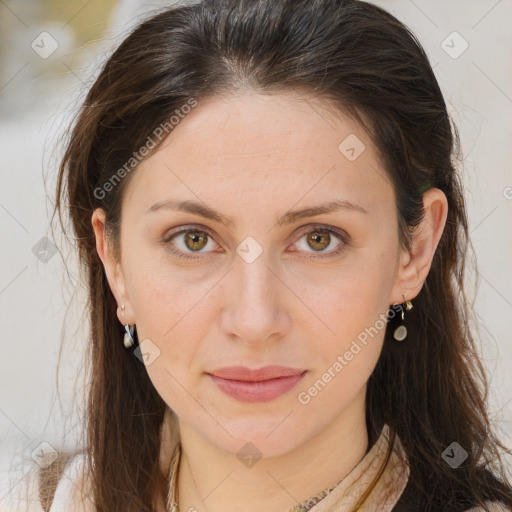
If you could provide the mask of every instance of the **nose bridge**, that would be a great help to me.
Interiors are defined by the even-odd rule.
[[[281,285],[275,274],[271,260],[270,253],[254,240],[246,240],[239,245],[230,280],[229,288],[232,292],[231,300],[228,300],[229,306],[224,318],[223,327],[228,334],[235,335],[247,342],[256,342],[261,341],[282,329],[283,312],[278,298],[281,293],[278,289]]]
[[[252,261],[247,261],[240,257],[236,264],[236,274],[245,295],[256,300],[266,296],[268,299],[271,292],[272,281],[276,279],[274,274],[271,270],[270,254],[269,251],[264,251]]]

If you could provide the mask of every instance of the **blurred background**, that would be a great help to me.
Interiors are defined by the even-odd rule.
[[[81,420],[83,416],[84,348],[86,327],[84,286],[80,283],[75,255],[69,253],[61,231],[51,232],[50,219],[54,203],[54,188],[63,137],[80,103],[106,58],[140,19],[175,2],[169,1],[101,0],[0,0],[0,225],[3,241],[0,247],[0,302],[1,320],[0,401],[0,508],[24,479],[8,473],[8,467],[22,468],[46,442],[56,450],[76,448],[81,442]],[[510,58],[512,6],[511,0],[392,0],[370,2],[385,8],[411,28],[425,48],[460,133],[465,160],[463,171],[471,234],[479,266],[478,275],[470,276],[469,286],[478,279],[475,304],[480,332],[479,346],[491,381],[489,404],[492,420],[512,449],[512,336],[512,62]]]

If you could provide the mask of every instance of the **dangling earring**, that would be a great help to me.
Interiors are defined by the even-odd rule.
[[[393,335],[394,339],[398,341],[402,341],[406,339],[407,335],[407,331],[406,326],[402,324],[396,328]],[[405,301],[405,297],[406,296],[402,295],[404,299],[405,303],[405,310],[410,311],[413,307],[413,306],[410,300]],[[405,317],[404,312],[404,306],[402,303],[401,308],[401,317],[403,322]]]
[[[130,326],[126,324],[125,329],[126,331],[124,335],[124,340],[123,342],[126,349],[128,349],[134,345],[134,337],[135,325]]]
[[[123,342],[126,349],[128,349],[134,345],[134,340],[135,324],[131,326],[125,325],[125,331]],[[124,315],[125,305],[123,304],[122,303],[121,310],[123,317]]]

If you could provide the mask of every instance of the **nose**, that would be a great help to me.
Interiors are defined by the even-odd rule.
[[[290,319],[285,302],[291,293],[271,265],[269,256],[264,250],[255,260],[249,263],[241,257],[235,257],[234,266],[227,277],[224,287],[224,305],[221,315],[221,328],[226,335],[231,338],[252,346],[264,344],[284,337],[290,327]]]

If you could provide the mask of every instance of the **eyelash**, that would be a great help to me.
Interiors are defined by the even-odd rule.
[[[308,231],[302,233],[298,240],[300,240],[303,236],[316,231],[329,233],[330,235],[334,235],[341,240],[340,247],[327,253],[318,253],[303,257],[308,260],[315,260],[335,257],[342,253],[348,244],[348,236],[341,231],[324,225],[312,225]],[[163,237],[162,242],[170,253],[179,258],[188,260],[201,259],[201,256],[194,256],[189,253],[176,249],[170,244],[171,240],[180,234],[188,232],[196,231],[207,234],[210,239],[214,239],[213,238],[208,229],[202,226],[193,227],[188,226]],[[197,254],[202,254],[198,252]]]

